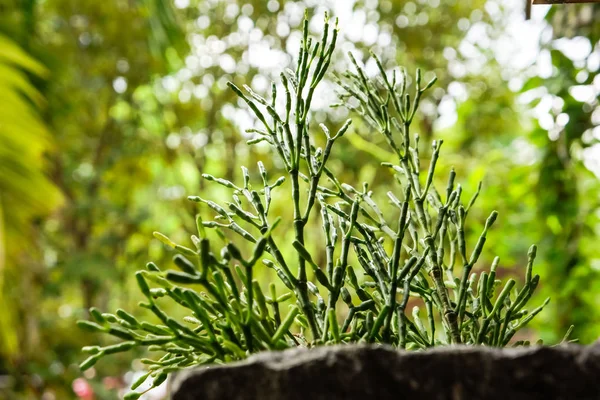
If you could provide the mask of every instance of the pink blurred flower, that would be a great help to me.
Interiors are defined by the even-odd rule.
[[[81,378],[76,378],[72,384],[72,388],[77,397],[84,400],[94,400],[94,395],[93,390],[90,384],[85,379]]]
[[[115,377],[106,377],[102,380],[103,384],[106,389],[113,389],[120,388],[123,386],[121,381],[119,378]]]

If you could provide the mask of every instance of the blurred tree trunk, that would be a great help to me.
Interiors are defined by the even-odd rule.
[[[566,332],[570,325],[575,325],[574,337],[578,337],[577,329],[586,323],[586,316],[581,314],[582,302],[578,293],[567,286],[566,282],[572,279],[573,269],[582,261],[579,249],[580,237],[580,206],[578,196],[578,178],[574,170],[568,143],[563,132],[561,139],[555,141],[547,140],[546,153],[540,166],[540,171],[538,183],[538,216],[545,224],[544,242],[542,244],[547,261],[548,269],[544,281],[550,288],[555,310],[553,326],[556,333]]]

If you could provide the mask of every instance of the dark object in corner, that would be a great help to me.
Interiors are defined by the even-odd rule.
[[[600,0],[533,0],[533,4],[566,4],[585,3],[600,3]]]
[[[450,400],[509,400],[574,400],[600,400],[600,341],[591,346],[566,345],[555,347],[538,347],[499,349],[484,347],[449,347],[420,352],[403,352],[384,346],[349,345],[320,347],[311,350],[299,349],[257,354],[242,362],[221,366],[202,368],[179,374],[173,381],[173,400],[346,400],[385,400],[389,399]]]

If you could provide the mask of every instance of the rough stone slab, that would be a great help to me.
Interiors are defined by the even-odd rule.
[[[430,400],[475,400],[479,399],[524,400],[600,400],[600,342],[588,347],[572,345],[555,347],[533,347],[502,350],[482,347],[449,347],[419,352],[398,351],[386,346],[351,345],[320,347],[312,349],[292,349],[281,352],[268,352],[255,355],[244,361],[223,366],[204,367],[179,374],[173,381],[173,400],[365,400],[409,399]]]

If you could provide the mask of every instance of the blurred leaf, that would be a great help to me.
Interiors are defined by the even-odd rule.
[[[0,289],[2,289],[6,269],[18,269],[18,253],[33,244],[33,237],[30,232],[32,219],[47,214],[58,204],[61,198],[60,193],[44,174],[45,165],[44,154],[51,146],[51,140],[47,127],[40,117],[38,108],[43,102],[42,96],[29,80],[28,72],[42,78],[48,76],[48,71],[38,62],[7,37],[0,35],[0,122],[0,242]],[[4,305],[0,325],[0,352],[7,354],[15,352],[17,348],[17,334],[16,325],[12,319],[15,308],[10,306],[11,299],[3,298],[5,290],[0,290],[0,303]]]

